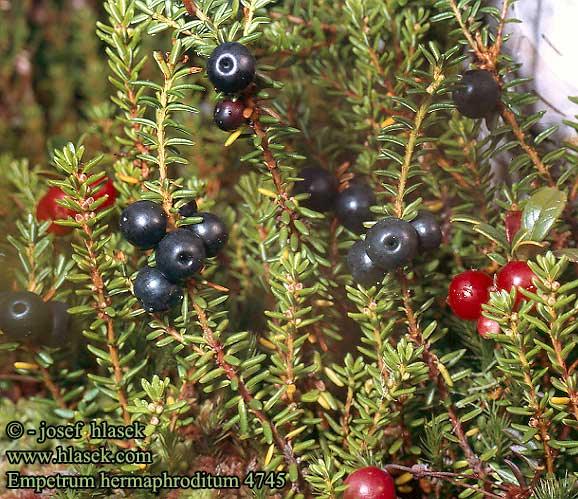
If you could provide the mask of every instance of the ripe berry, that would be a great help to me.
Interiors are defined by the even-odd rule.
[[[39,201],[36,208],[36,216],[39,221],[53,220],[65,220],[70,217],[74,217],[75,212],[57,203],[57,200],[65,199],[67,196],[59,187],[53,186],[48,189],[46,194]],[[63,236],[72,232],[74,228],[56,224],[54,222],[48,227],[48,232],[55,234],[57,236]]]
[[[22,292],[14,292],[6,293],[2,298],[0,302],[0,330],[11,339],[20,341],[27,340],[35,340],[49,337],[52,329],[52,311],[50,306],[46,303],[37,295],[27,291]]]
[[[148,200],[140,200],[128,206],[122,211],[120,219],[120,229],[122,234],[127,241],[138,248],[145,249],[149,249],[155,246],[166,234],[167,222],[167,217],[161,205]]]
[[[477,322],[477,330],[480,335],[485,338],[488,333],[495,334],[500,334],[501,330],[499,323],[491,319],[487,318],[482,315],[479,318]]]
[[[195,216],[198,210],[198,208],[197,204],[195,200],[191,200],[184,205],[179,209],[179,213],[181,217],[185,217],[186,218]]]
[[[431,251],[439,248],[442,238],[441,228],[434,215],[427,211],[420,211],[415,219],[410,222],[418,234],[420,251]]]
[[[347,258],[347,264],[354,281],[365,286],[369,286],[381,283],[385,275],[385,272],[377,267],[366,253],[364,241],[357,241],[349,250]]]
[[[213,257],[217,255],[226,243],[228,239],[228,232],[226,227],[222,220],[217,216],[211,213],[205,212],[199,212],[194,215],[200,217],[203,219],[200,223],[186,226],[186,229],[190,230],[200,238],[204,245],[207,257]]]
[[[217,90],[227,93],[234,93],[243,90],[253,81],[256,70],[256,62],[251,52],[243,45],[237,42],[225,42],[218,46],[211,55],[207,63],[207,72],[210,80]]]
[[[156,249],[155,256],[158,269],[171,281],[175,282],[190,277],[202,267],[203,260],[206,256],[203,241],[196,234],[189,230],[182,228],[168,233],[159,243]]]
[[[116,200],[117,196],[117,192],[112,181],[110,177],[105,177],[99,181],[91,184],[91,187],[96,187],[98,184],[99,188],[93,196],[93,198],[96,200],[100,199],[106,196],[108,196],[106,200],[97,208],[97,211],[103,210],[113,205]]]
[[[348,476],[344,483],[348,486],[343,495],[343,499],[397,499],[394,481],[389,473],[377,467],[370,466],[357,470]]]
[[[479,271],[470,270],[457,275],[452,281],[449,288],[448,302],[453,312],[459,317],[465,320],[476,320],[480,317],[483,304],[488,302],[489,298],[489,289],[493,283],[492,278],[488,275]]]
[[[512,261],[503,267],[497,274],[496,282],[498,289],[509,291],[514,287],[516,287],[516,296],[514,308],[517,308],[520,302],[526,299],[526,297],[520,293],[518,288],[522,288],[528,291],[535,293],[536,291],[536,287],[531,280],[537,277],[525,261]]]
[[[239,100],[234,101],[230,100],[223,100],[216,104],[214,112],[214,121],[221,130],[226,131],[234,131],[241,127],[246,121],[243,115],[245,105]]]
[[[373,220],[374,216],[370,209],[371,206],[376,204],[376,198],[369,184],[354,184],[338,194],[335,205],[336,214],[341,224],[353,232],[360,234],[366,231],[363,222]]]
[[[384,270],[389,271],[399,267],[412,260],[417,254],[419,242],[418,235],[412,225],[398,218],[387,218],[378,222],[369,229],[365,241],[365,246],[367,254],[376,265]]]
[[[486,116],[496,109],[500,96],[500,88],[490,72],[483,70],[471,70],[464,74],[460,84],[460,88],[453,92],[453,100],[460,113],[471,118],[482,118]]]
[[[38,221],[53,220],[65,220],[76,215],[74,211],[58,204],[56,200],[61,200],[68,197],[58,186],[52,186],[40,200],[36,209],[36,213]],[[96,211],[100,211],[114,204],[117,196],[117,192],[112,181],[109,177],[103,177],[102,179],[91,184],[91,187],[97,187],[97,191],[92,196],[95,201],[108,195],[106,200],[98,207]],[[63,236],[72,232],[73,228],[52,223],[47,231],[58,236]]]
[[[149,312],[160,312],[168,310],[178,304],[182,297],[182,292],[179,286],[169,281],[161,271],[156,268],[146,266],[139,271],[134,281],[134,293],[144,309]]]
[[[47,302],[52,311],[52,327],[50,336],[47,338],[46,345],[53,347],[63,347],[67,345],[70,340],[71,324],[71,317],[67,310],[70,307],[65,303],[56,301]]]
[[[337,195],[337,181],[334,175],[328,171],[320,168],[310,167],[305,167],[299,171],[297,176],[303,179],[295,182],[292,193],[293,196],[306,193],[310,194],[310,197],[300,202],[302,206],[320,212],[325,212],[332,209]]]

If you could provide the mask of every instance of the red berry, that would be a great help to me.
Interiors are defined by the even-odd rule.
[[[44,196],[40,200],[36,209],[36,216],[39,221],[54,220],[62,220],[74,216],[74,212],[63,206],[57,204],[57,200],[60,200],[66,198],[66,194],[58,187],[52,186]],[[57,236],[63,236],[72,232],[73,228],[52,223],[47,231],[54,234]]]
[[[477,322],[477,330],[480,335],[485,338],[488,333],[493,334],[499,334],[501,330],[499,323],[491,319],[487,318],[483,316],[480,316]]]
[[[536,292],[536,287],[531,280],[537,277],[525,261],[512,261],[506,265],[498,272],[496,282],[499,289],[509,291],[515,286],[517,288],[522,288],[531,292]],[[514,308],[517,308],[520,302],[525,299],[525,296],[520,293],[519,289],[517,289],[515,305]]]
[[[36,209],[36,216],[39,221],[54,220],[64,220],[75,216],[75,212],[57,203],[57,200],[65,199],[67,196],[58,186],[52,186],[40,200]],[[108,198],[98,207],[97,211],[102,210],[114,204],[117,196],[117,192],[110,178],[105,177],[99,181],[92,183],[90,187],[101,186],[93,196],[95,200],[102,198],[108,194]],[[72,232],[73,228],[52,223],[47,231],[58,236],[63,236]]]
[[[493,283],[492,278],[488,275],[479,271],[470,270],[457,275],[452,281],[449,288],[448,302],[453,312],[459,317],[466,320],[476,320],[480,317],[482,310],[482,305],[489,300],[489,289]]]
[[[92,187],[100,186],[98,190],[93,197],[96,200],[103,198],[106,194],[109,197],[98,207],[97,211],[103,210],[113,205],[116,200],[117,196],[117,192],[112,181],[109,177],[105,177],[97,182],[91,184],[91,188]]]
[[[343,495],[343,499],[396,499],[396,494],[394,481],[390,474],[380,468],[374,467],[367,467],[357,470],[349,475],[345,482],[348,486]]]

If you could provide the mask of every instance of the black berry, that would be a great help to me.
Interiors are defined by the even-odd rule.
[[[378,268],[372,260],[368,256],[365,249],[365,245],[363,241],[357,241],[349,250],[347,258],[347,264],[354,281],[365,286],[369,286],[380,283],[383,280],[385,273],[382,269]]]
[[[311,167],[307,167],[300,170],[297,176],[303,179],[295,182],[292,193],[294,195],[309,193],[310,197],[300,202],[301,206],[320,212],[330,211],[334,206],[335,199],[337,195],[337,181],[334,175],[328,171],[320,168]]]
[[[460,113],[471,118],[482,118],[486,116],[496,109],[500,96],[500,90],[496,81],[490,72],[483,70],[472,70],[465,73],[460,83],[460,87],[453,93],[453,100]]]
[[[378,222],[369,229],[365,241],[365,247],[368,255],[377,266],[387,271],[397,268],[412,260],[417,254],[419,243],[418,234],[411,224],[398,218],[388,218]]]
[[[354,184],[338,194],[335,205],[336,214],[341,224],[353,232],[360,234],[366,231],[363,222],[372,220],[374,217],[370,209],[371,206],[376,204],[376,198],[369,184]]]
[[[67,310],[69,307],[66,303],[55,301],[48,303],[52,310],[52,328],[50,336],[46,342],[47,345],[53,347],[63,347],[67,346],[70,340],[71,324],[71,317]]]
[[[142,249],[149,249],[154,247],[166,234],[167,222],[167,217],[161,205],[148,200],[140,200],[126,207],[121,214],[120,223],[120,230],[126,240],[135,246]]]
[[[209,59],[207,65],[207,72],[210,80],[217,90],[227,93],[234,93],[244,89],[253,81],[256,69],[256,62],[251,52],[243,45],[237,42],[227,42],[221,44],[214,50]]]
[[[0,299],[0,330],[8,337],[13,340],[26,341],[47,339],[50,336],[52,328],[52,311],[50,306],[46,303],[37,295],[33,293],[25,291],[26,292],[13,292],[7,293]]]
[[[159,312],[166,311],[178,304],[182,297],[182,292],[179,286],[170,282],[162,272],[156,268],[148,266],[141,269],[138,273],[134,281],[134,294],[140,302],[143,308],[149,312]]]
[[[420,251],[431,251],[439,248],[442,238],[442,233],[441,228],[434,215],[426,211],[420,211],[415,219],[410,222],[418,234]]]
[[[179,213],[181,217],[186,217],[184,218],[196,216],[195,215],[199,209],[195,200],[191,200],[184,205],[179,209]]]
[[[211,213],[205,212],[200,212],[195,215],[203,219],[201,223],[189,225],[186,227],[200,238],[204,244],[206,252],[206,256],[211,257],[216,256],[226,243],[228,239],[228,232],[226,227],[222,220],[217,216]]]
[[[239,100],[234,101],[230,100],[223,100],[216,104],[214,112],[214,121],[221,130],[226,131],[234,131],[241,127],[246,121],[243,115],[245,105]]]
[[[168,233],[160,242],[157,247],[155,253],[156,263],[160,271],[170,280],[175,282],[190,277],[202,267],[203,261],[206,255],[203,241],[194,233],[187,229],[181,228]]]

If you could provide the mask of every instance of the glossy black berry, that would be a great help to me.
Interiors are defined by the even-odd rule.
[[[141,269],[138,273],[134,281],[134,293],[144,309],[149,312],[159,312],[166,311],[178,304],[182,297],[182,291],[179,286],[169,281],[163,273],[156,268],[148,266]]]
[[[336,214],[341,224],[353,232],[360,234],[366,231],[363,222],[373,220],[374,216],[370,209],[371,206],[376,204],[376,198],[370,186],[366,184],[358,183],[360,184],[354,184],[338,194],[335,205]]]
[[[189,225],[186,227],[200,238],[204,244],[207,258],[216,256],[226,243],[228,239],[228,232],[226,227],[222,220],[217,216],[211,213],[205,212],[200,212],[195,215],[203,219],[201,223]]]
[[[197,204],[195,200],[191,200],[184,205],[179,209],[179,213],[181,217],[185,217],[186,218],[195,216],[198,210],[198,208]]]
[[[53,301],[48,303],[52,310],[52,328],[50,336],[45,343],[49,346],[54,347],[67,347],[71,338],[71,317],[68,311],[69,306],[65,303],[56,301]]]
[[[52,311],[50,306],[46,303],[38,295],[25,291],[23,292],[13,292],[7,293],[0,299],[0,329],[5,335],[11,339],[21,341],[29,341],[48,338],[52,330]]]
[[[120,229],[122,234],[127,241],[137,247],[143,249],[148,249],[152,248],[163,238],[166,233],[167,223],[167,217],[161,205],[148,200],[140,200],[126,207],[121,214],[120,223]]]
[[[207,72],[210,80],[217,90],[227,93],[234,93],[244,89],[253,81],[256,69],[256,62],[251,52],[243,45],[237,42],[226,42],[218,46],[211,55],[207,63]]]
[[[234,131],[241,127],[246,121],[243,115],[245,105],[239,100],[235,101],[229,100],[223,100],[216,104],[214,112],[214,121],[221,130],[226,131]]]
[[[483,70],[471,70],[464,74],[457,90],[453,92],[453,100],[460,113],[471,118],[482,118],[488,115],[496,109],[500,96],[500,90],[496,81],[490,72]]]
[[[307,167],[300,170],[297,176],[303,179],[295,182],[292,193],[294,195],[302,194],[306,193],[310,194],[310,198],[300,201],[300,204],[305,207],[320,212],[325,212],[333,209],[337,193],[337,180],[334,175],[330,172],[321,168]]]
[[[378,222],[368,230],[365,242],[365,246],[367,254],[376,265],[384,270],[389,271],[399,267],[412,260],[417,254],[419,243],[418,234],[411,224],[398,218],[388,218]]]
[[[420,251],[431,251],[439,248],[442,238],[442,233],[441,228],[434,215],[426,211],[420,211],[415,219],[410,222],[418,234]]]
[[[347,258],[347,264],[354,281],[365,286],[369,286],[381,283],[384,277],[385,273],[382,269],[378,268],[372,260],[368,256],[365,249],[365,245],[363,241],[357,241],[349,250]]]
[[[170,280],[174,282],[185,279],[191,276],[201,268],[206,254],[203,242],[196,234],[189,230],[182,228],[168,233],[160,242],[157,246],[155,253],[156,263],[159,270]]]

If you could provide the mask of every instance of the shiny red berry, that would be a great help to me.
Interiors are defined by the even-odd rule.
[[[97,208],[97,211],[103,210],[111,206],[115,203],[117,196],[117,192],[112,181],[109,177],[105,177],[97,182],[91,184],[92,189],[93,188],[98,186],[98,190],[96,192],[92,197],[96,200],[100,199],[106,196],[108,196],[106,200]]]
[[[521,288],[534,293],[536,292],[536,286],[531,281],[537,277],[525,261],[512,261],[506,265],[498,272],[496,282],[498,289],[509,291],[515,286],[517,290],[516,295],[515,308],[517,308],[520,302],[527,298],[518,290]]]
[[[61,200],[67,197],[65,193],[58,187],[52,186],[44,196],[40,200],[36,208],[36,216],[39,221],[53,220],[64,220],[70,217],[73,217],[75,213],[67,208],[57,203],[57,200]],[[73,229],[70,227],[59,225],[53,222],[47,231],[54,234],[57,236],[63,236],[71,233]]]
[[[457,275],[452,281],[449,288],[448,302],[453,312],[462,319],[467,320],[476,320],[480,317],[483,304],[488,302],[490,289],[493,283],[492,278],[488,275],[479,271],[470,270]]]
[[[477,322],[477,330],[480,335],[484,338],[489,334],[499,334],[501,330],[499,323],[491,319],[487,318],[483,316],[480,316]]]
[[[396,493],[394,481],[390,474],[379,468],[371,466],[357,470],[348,476],[344,483],[348,486],[343,495],[343,499],[396,499]]]
[[[52,186],[40,200],[36,208],[36,216],[39,221],[43,221],[50,220],[54,221],[59,220],[64,220],[75,216],[75,212],[57,203],[57,201],[68,197],[58,186]],[[94,200],[98,200],[108,195],[107,199],[96,209],[99,211],[113,205],[117,197],[117,192],[110,177],[103,177],[105,178],[91,184],[91,187],[99,188],[93,196]],[[52,223],[47,231],[58,236],[63,236],[72,232],[73,228]]]

